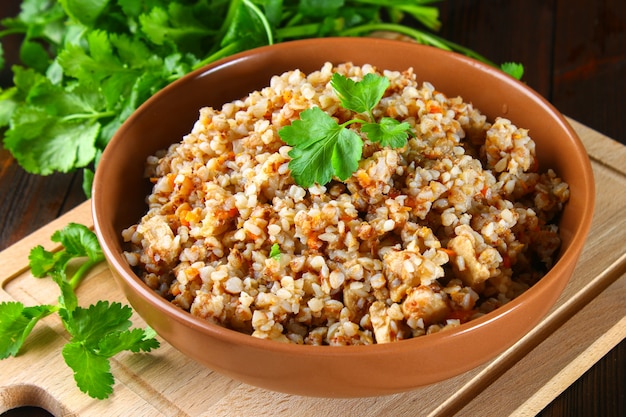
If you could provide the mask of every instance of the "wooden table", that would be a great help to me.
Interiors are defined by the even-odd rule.
[[[526,69],[525,82],[546,97],[566,115],[626,145],[626,131],[623,127],[626,104],[626,6],[623,0],[492,0],[486,1],[452,0],[441,2],[442,36],[477,51],[497,62],[512,60],[523,62]],[[80,174],[39,177],[25,174],[5,150],[0,150],[0,195],[3,199],[0,208],[0,250],[5,249],[85,201],[80,185]],[[587,371],[578,368],[573,371],[584,374],[575,377],[575,382],[540,412],[541,416],[585,416],[592,415],[611,416],[626,415],[625,384],[625,344],[623,340]],[[19,2],[4,0],[0,10],[1,17],[14,15]],[[599,143],[605,143],[601,136],[591,131],[588,146],[594,149],[594,138]],[[16,56],[15,49],[6,48],[7,61]],[[615,166],[625,168],[625,158],[612,161]],[[4,71],[0,77],[3,86],[7,84],[7,75]],[[616,300],[622,307],[623,297]],[[582,125],[581,131],[588,132]]]

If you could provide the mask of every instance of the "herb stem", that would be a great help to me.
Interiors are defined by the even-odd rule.
[[[234,42],[229,44],[212,54],[197,63],[193,66],[193,70],[200,68],[206,65],[219,59],[230,55],[234,53],[238,50],[239,46],[239,42]]]
[[[69,281],[69,284],[74,291],[83,279],[92,268],[104,260],[104,256],[100,256],[93,259],[89,259],[86,261],[78,268]]]
[[[398,24],[390,23],[372,23],[358,26],[340,31],[340,36],[356,36],[377,31],[387,31],[399,33],[410,37],[414,39],[418,42],[424,44],[437,47],[444,50],[460,52],[470,57],[492,66],[497,67],[497,65],[483,56],[467,48],[432,34]]]
[[[62,121],[66,121],[86,119],[97,119],[114,116],[117,114],[113,111],[106,111],[104,112],[82,113],[73,114],[65,116],[59,119]]]
[[[26,30],[25,29],[17,28],[10,28],[12,29],[8,29],[1,31],[0,32],[0,38],[4,37],[5,36],[16,34],[21,34],[26,33]]]
[[[241,4],[242,0],[232,0],[227,11],[226,16],[220,29],[219,32],[221,34],[220,38],[222,38],[224,34],[228,31],[229,26],[231,25],[233,21],[237,11]]]
[[[313,36],[319,33],[320,25],[319,23],[311,23],[295,26],[286,27],[277,29],[277,38],[281,39]]]
[[[385,6],[410,14],[430,29],[437,30],[440,28],[441,24],[438,19],[439,11],[436,7],[417,4],[403,4],[399,2],[399,4],[389,4]],[[355,0],[355,2],[363,4],[369,4],[375,6],[380,6],[380,0]],[[439,1],[441,0],[427,0],[425,1],[415,1],[415,3],[421,3],[426,4]]]
[[[272,32],[268,21],[265,15],[254,3],[249,0],[243,0],[243,4],[247,6],[259,19],[262,23],[267,37],[268,43],[271,46],[274,42]]]
[[[340,124],[339,126],[343,128],[347,127],[352,124],[357,123],[361,124],[366,123],[368,123],[368,121],[362,119],[356,118],[354,118]],[[373,116],[370,113],[371,120],[374,120]]]

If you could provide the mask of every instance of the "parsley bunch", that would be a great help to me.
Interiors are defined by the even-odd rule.
[[[65,361],[74,372],[74,378],[80,390],[95,398],[102,399],[106,398],[111,394],[114,381],[110,368],[109,359],[118,353],[127,350],[134,352],[147,352],[160,346],[153,329],[130,329],[132,309],[119,303],[100,301],[86,308],[79,306],[75,290],[90,269],[105,259],[94,233],[83,225],[71,223],[64,228],[54,233],[51,240],[63,244],[63,249],[57,252],[48,252],[41,245],[32,249],[29,258],[32,274],[39,278],[50,276],[60,288],[60,294],[57,305],[24,306],[21,302],[0,302],[0,360],[18,354],[26,339],[40,319],[57,312],[71,338],[61,351]],[[82,263],[71,276],[67,275],[69,262],[82,259]]]
[[[0,90],[0,131],[4,130],[4,145],[26,171],[40,175],[84,169],[83,189],[89,197],[93,173],[101,153],[116,130],[137,107],[164,86],[203,65],[238,52],[264,45],[296,39],[335,36],[365,36],[375,31],[389,31],[404,34],[421,43],[466,54],[488,63],[485,58],[461,46],[440,38],[433,33],[439,28],[438,9],[430,4],[434,0],[346,0],[328,1],[306,0],[94,0],[84,1],[22,0],[20,15],[1,21],[0,37],[21,35],[20,64],[13,67],[14,85]],[[4,62],[0,44],[0,68]]]
[[[339,124],[329,115],[318,107],[307,109],[300,114],[300,119],[294,120],[291,124],[280,129],[279,134],[282,140],[294,148],[288,153],[292,159],[289,163],[291,174],[297,184],[303,187],[308,187],[316,183],[323,185],[329,182],[335,176],[342,180],[346,180],[356,171],[362,154],[363,140],[356,131],[347,127],[353,124],[361,124],[361,130],[370,141],[379,143],[384,147],[400,148],[406,145],[408,137],[411,133],[409,124],[389,117],[384,117],[377,121],[373,114],[374,107],[379,103],[390,83],[388,78],[371,73],[364,76],[362,80],[356,82],[338,73],[334,73],[331,80],[331,85],[337,94],[343,107],[363,116],[367,119],[355,118]]]

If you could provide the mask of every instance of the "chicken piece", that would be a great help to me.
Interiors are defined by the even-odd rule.
[[[329,327],[327,337],[328,344],[332,346],[342,346],[365,345],[374,344],[373,339],[370,332],[367,332],[360,330],[358,324],[348,321],[334,323],[334,324]]]
[[[400,305],[395,303],[388,307],[381,301],[376,301],[369,307],[369,321],[373,329],[376,343],[386,343],[404,339],[411,337],[411,330],[403,322],[403,314]]]
[[[218,185],[208,182],[205,186],[205,191],[207,195],[211,195],[211,204],[207,204],[204,217],[201,221],[201,229],[199,229],[199,236],[217,236],[222,234],[231,228],[236,220],[239,213],[236,207],[236,199],[227,191]]]
[[[409,326],[413,328],[419,327],[424,328],[432,324],[444,321],[450,312],[450,308],[448,298],[444,292],[435,291],[429,286],[422,285],[418,287],[411,289],[401,306],[404,315]]]
[[[387,279],[390,297],[393,302],[400,302],[406,295],[409,290],[420,285],[428,285],[437,279],[444,276],[444,272],[443,268],[432,260],[425,258],[419,253],[407,250],[401,251],[390,251],[385,254],[384,258],[383,271]]]
[[[451,263],[458,277],[467,285],[475,289],[480,289],[486,280],[495,275],[499,272],[498,268],[503,259],[497,250],[492,247],[487,246],[479,253],[477,249],[478,243],[475,236],[463,229],[466,226],[459,226],[459,230],[458,235],[449,241],[448,247],[452,252],[451,259]]]
[[[535,144],[528,135],[528,130],[524,129],[520,129],[513,125],[510,120],[502,118],[497,118],[491,128],[487,131],[484,149],[487,159],[487,166],[498,173],[505,172],[518,176],[522,173],[536,166],[535,155]]]
[[[356,285],[349,285],[344,288],[343,293],[343,303],[350,313],[350,319],[355,322],[359,322],[366,313],[371,302],[370,298],[372,298],[365,289]]]
[[[386,313],[386,307],[384,303],[380,301],[376,301],[369,308],[370,319],[374,332],[376,343],[387,343],[393,341],[391,327],[391,318]]]
[[[400,160],[398,154],[395,150],[387,149],[374,152],[372,155],[361,160],[359,164],[359,168],[351,177],[347,179],[346,184],[352,195],[359,199],[360,203],[363,204],[362,209],[366,209],[368,205],[376,205],[382,203],[387,197],[391,189],[392,178],[398,167]]]
[[[142,244],[147,255],[156,263],[172,264],[177,258],[181,252],[180,238],[175,236],[169,224],[166,216],[157,214],[145,219],[137,226],[137,232],[143,236]]]

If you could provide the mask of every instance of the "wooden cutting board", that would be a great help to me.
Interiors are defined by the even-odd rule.
[[[592,160],[596,183],[597,207],[589,238],[572,278],[556,305],[538,326],[508,350],[492,361],[478,368],[443,382],[409,392],[381,397],[349,399],[310,398],[267,391],[238,382],[207,369],[188,359],[164,342],[161,348],[149,354],[120,354],[112,361],[112,371],[116,379],[113,396],[106,400],[94,400],[79,391],[60,353],[67,336],[59,319],[53,315],[37,325],[19,356],[0,361],[0,412],[19,406],[33,405],[45,408],[56,416],[293,416],[374,416],[389,414],[396,416],[485,415],[534,415],[548,404],[626,336],[626,173],[626,147],[574,121],[569,120],[583,141]],[[28,269],[28,255],[32,247],[41,244],[49,250],[55,249],[50,236],[71,221],[92,226],[90,206],[87,202],[0,253],[0,301],[18,300],[27,305],[56,302],[58,295],[56,285],[49,280],[34,279]],[[87,305],[102,299],[127,303],[104,263],[94,269],[77,293],[81,304]],[[144,325],[141,318],[134,316],[135,325]]]

